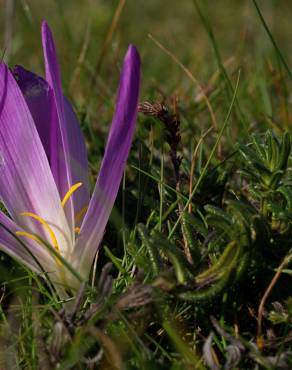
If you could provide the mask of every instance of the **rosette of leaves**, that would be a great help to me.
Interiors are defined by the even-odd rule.
[[[259,211],[264,218],[269,221],[273,230],[277,230],[280,233],[287,233],[290,229],[292,217],[292,181],[291,172],[289,172],[289,159],[291,151],[291,139],[289,133],[285,133],[278,139],[272,131],[268,131],[265,136],[265,140],[261,141],[258,136],[253,135],[251,145],[240,145],[239,150],[245,161],[245,167],[240,170],[248,182],[249,197],[259,205]]]
[[[229,203],[228,211],[234,213],[231,215],[215,206],[206,206],[207,217],[203,220],[192,214],[184,213],[182,219],[184,234],[188,243],[192,257],[192,262],[188,261],[182,248],[175,242],[156,230],[149,231],[143,224],[138,226],[139,235],[148,253],[149,261],[146,272],[153,281],[153,285],[173,294],[181,299],[191,301],[204,301],[212,298],[222,291],[225,286],[231,281],[237,280],[247,263],[252,241],[252,235],[249,222],[252,212],[252,206],[243,216],[241,210],[243,203]]]
[[[228,195],[223,206],[210,204],[205,205],[203,210],[192,214],[185,212],[182,216],[182,231],[184,235],[184,241],[172,238],[168,238],[162,233],[156,230],[149,231],[145,226],[139,224],[138,229],[140,237],[149,257],[149,263],[146,268],[147,275],[154,285],[174,294],[183,300],[196,301],[208,300],[221,293],[228,284],[232,285],[240,279],[246,271],[250,275],[255,275],[260,262],[260,269],[270,266],[270,260],[266,259],[272,249],[279,254],[278,259],[287,252],[287,240],[283,242],[283,233],[287,232],[290,227],[292,199],[292,189],[289,178],[288,164],[291,147],[289,134],[285,134],[279,139],[272,132],[268,131],[264,142],[254,135],[252,145],[240,146],[240,152],[244,159],[244,164],[240,171],[244,175],[248,185],[248,191],[235,196]],[[186,258],[182,242],[187,242],[192,256],[192,261]]]

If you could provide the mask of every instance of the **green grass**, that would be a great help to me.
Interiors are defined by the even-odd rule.
[[[140,51],[143,64],[143,80],[141,102],[164,103],[164,118],[139,113],[137,128],[126,171],[95,267],[92,286],[84,289],[75,300],[75,312],[69,316],[62,311],[62,304],[43,281],[2,253],[0,267],[0,368],[7,369],[221,369],[291,369],[292,300],[291,295],[292,196],[291,155],[291,79],[292,59],[290,19],[292,7],[287,1],[196,1],[111,1],[16,1],[13,16],[1,11],[2,54],[9,65],[19,64],[43,74],[39,26],[45,15],[54,33],[60,58],[64,90],[75,106],[87,141],[93,185],[96,177],[114,107],[115,95],[122,58],[128,43],[134,43]]]

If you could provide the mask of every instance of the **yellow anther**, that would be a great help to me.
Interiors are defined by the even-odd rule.
[[[76,234],[80,234],[80,229],[81,231],[80,227],[75,227],[74,230]]]
[[[61,203],[62,207],[64,207],[66,203],[72,194],[81,186],[82,186],[82,183],[80,182],[78,183],[77,183],[70,187],[70,188],[66,194],[65,195]]]
[[[23,216],[27,216],[33,218],[42,224],[48,232],[52,241],[53,246],[56,250],[56,251],[60,253],[60,250],[57,239],[53,231],[46,221],[44,219],[37,215],[33,213],[29,212],[25,212],[20,214]]]
[[[14,233],[18,236],[24,236],[29,238],[39,243],[41,243],[41,242],[40,238],[33,234],[23,231],[18,231]]]

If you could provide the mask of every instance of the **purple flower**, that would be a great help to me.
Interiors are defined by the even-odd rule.
[[[94,257],[98,249],[117,194],[132,140],[136,121],[140,82],[140,61],[138,53],[134,46],[129,46],[122,69],[115,111],[104,155],[93,194],[90,199],[88,173],[88,166],[84,139],[76,116],[70,104],[62,92],[59,68],[53,38],[47,23],[42,23],[42,41],[44,53],[46,76],[45,80],[19,66],[11,73],[5,64],[0,64],[0,197],[11,218],[0,212],[0,248],[33,270],[39,273],[46,271],[60,296],[64,296],[65,289],[78,289],[80,282],[76,275],[80,276],[82,281],[88,279]],[[78,273],[74,275],[68,265]]]

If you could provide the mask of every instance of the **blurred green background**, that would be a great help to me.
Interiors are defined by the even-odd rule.
[[[115,94],[122,58],[129,43],[135,44],[141,53],[143,64],[143,85],[140,100],[164,100],[176,96],[189,109],[189,113],[197,117],[198,109],[194,105],[201,91],[186,74],[178,64],[149,37],[149,33],[155,38],[179,60],[208,91],[208,85],[218,87],[216,78],[219,70],[212,43],[195,7],[193,0],[146,0],[6,0],[2,0],[0,25],[1,29],[1,48],[4,59],[9,65],[20,64],[43,75],[43,64],[40,37],[40,25],[42,19],[46,19],[53,31],[60,60],[64,90],[74,103],[82,122],[90,122],[91,127],[103,127],[103,122],[109,122],[113,111]],[[278,72],[280,63],[272,44],[259,18],[252,0],[208,0],[199,2],[203,13],[213,30],[222,60],[234,86],[238,70],[241,69],[241,79],[238,94],[247,130],[251,127],[254,120],[261,121],[263,113],[273,121],[283,121],[286,128],[289,120],[290,99],[289,88],[290,80],[285,77],[279,82]],[[273,35],[288,64],[292,66],[291,22],[292,2],[285,0],[258,0],[258,4]],[[220,123],[226,113],[230,99],[219,99],[226,87],[220,86],[211,101]],[[210,126],[210,118],[207,114],[199,120],[201,126],[205,129]],[[271,97],[277,89],[284,89],[279,94],[283,99]]]
[[[42,64],[39,27],[42,19],[46,19],[53,30],[59,52],[63,79],[67,89],[77,64],[82,48],[86,44],[85,62],[82,68],[89,75],[94,73],[102,51],[102,47],[111,26],[115,11],[119,6],[122,10],[106,51],[101,68],[103,79],[107,77],[111,80],[112,69],[107,67],[112,65],[113,59],[120,62],[124,50],[130,42],[138,46],[143,58],[143,66],[144,82],[146,86],[158,84],[170,91],[181,88],[189,82],[182,72],[148,37],[149,32],[175,54],[194,74],[196,78],[203,81],[211,75],[217,68],[212,48],[195,8],[192,0],[146,0],[131,0],[125,1],[109,0],[2,0],[0,18],[2,54],[6,48],[8,52],[5,58],[10,64],[20,63],[33,70],[42,71]],[[260,22],[251,0],[208,0],[202,2],[204,12],[211,23],[224,61],[237,57],[236,63],[255,70],[260,57],[269,58],[274,50]],[[285,0],[259,0],[258,3],[268,24],[288,62],[292,64],[291,24],[292,2]],[[9,7],[13,7],[13,13],[9,12]],[[73,95],[78,92],[70,91]]]

